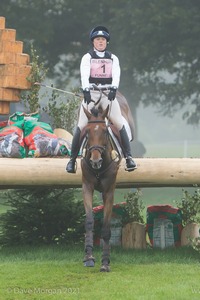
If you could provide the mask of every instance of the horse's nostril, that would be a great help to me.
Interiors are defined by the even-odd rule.
[[[103,160],[104,159],[100,158],[96,160],[92,159],[90,159],[90,163],[92,167],[92,168],[96,169],[100,169],[102,165]]]

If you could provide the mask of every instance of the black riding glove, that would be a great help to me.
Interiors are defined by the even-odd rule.
[[[84,91],[83,89],[84,101],[85,103],[89,104],[91,101],[91,97],[90,90],[89,89],[85,89]]]
[[[116,87],[112,87],[111,86],[110,91],[108,95],[108,99],[111,101],[113,101],[116,97],[117,88]]]

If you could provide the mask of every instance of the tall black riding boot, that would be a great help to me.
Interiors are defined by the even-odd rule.
[[[125,128],[124,125],[120,131],[119,130],[121,139],[123,151],[126,161],[126,170],[128,171],[132,171],[137,168],[136,164],[133,159],[131,153],[131,151],[129,139]]]
[[[77,158],[80,147],[80,135],[81,131],[79,127],[77,127],[74,134],[72,142],[71,150],[71,154],[70,159],[66,167],[66,171],[69,173],[76,173],[76,158]]]

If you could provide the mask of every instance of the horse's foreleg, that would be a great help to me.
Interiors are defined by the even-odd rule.
[[[109,272],[110,270],[109,263],[110,265],[110,245],[109,243],[111,235],[110,220],[111,222],[112,210],[114,197],[114,193],[112,192],[111,192],[104,195],[103,194],[104,206],[104,217],[102,229],[103,246],[102,261],[102,265],[100,271],[105,272]]]
[[[85,211],[86,215],[85,224],[85,249],[84,266],[91,267],[93,267],[95,262],[95,260],[92,253],[93,249],[93,235],[94,223],[93,212],[92,207],[93,193],[92,189],[90,189],[83,184],[82,189],[83,187],[83,195]]]

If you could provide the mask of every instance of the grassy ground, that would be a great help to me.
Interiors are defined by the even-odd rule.
[[[0,191],[0,214],[6,212],[8,208],[8,206],[6,204],[6,198],[4,194],[4,191]]]
[[[6,300],[31,299],[100,299],[107,299],[166,300],[186,300],[190,299],[194,300],[200,298],[199,278],[200,267],[199,260],[199,254],[190,248],[185,248],[162,250],[149,249],[141,251],[131,250],[124,250],[120,248],[113,248],[111,251],[111,273],[99,273],[101,254],[101,250],[97,247],[94,252],[97,261],[94,268],[85,268],[82,263],[83,253],[83,246],[63,247],[55,246],[47,247],[33,248],[27,247],[8,249],[1,249],[0,254],[0,280],[1,284],[0,293],[0,299]]]
[[[63,247],[22,247],[6,248],[0,249],[0,299],[5,300],[25,300],[29,299],[34,300],[59,299],[96,299],[155,300],[193,300],[200,299],[200,287],[199,283],[200,263],[200,254],[189,248],[185,248],[161,250],[150,249],[144,250],[124,250],[120,248],[111,248],[111,272],[105,274],[99,272],[101,257],[101,249],[95,248],[94,254],[96,258],[96,264],[94,268],[84,268],[82,262],[83,254],[83,245],[79,246]],[[170,204],[175,205],[174,200],[180,199],[182,195],[182,188],[146,188],[142,190],[142,199],[145,205],[162,204]],[[124,190],[120,189],[115,192],[115,203],[123,202],[125,194],[133,189]],[[5,199],[0,191],[0,213],[4,212],[9,208],[4,205]],[[100,195],[96,195],[100,200]],[[190,191],[195,189],[186,189]]]
[[[172,158],[191,157],[196,158],[200,157],[199,148],[199,142],[195,144],[192,144],[184,145],[184,143],[174,143],[152,144],[146,145],[146,148],[147,150],[145,154],[145,157],[165,157]]]

